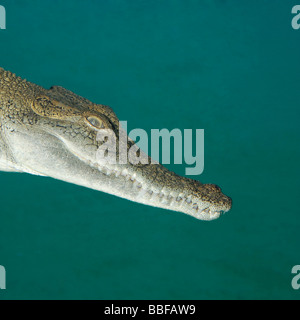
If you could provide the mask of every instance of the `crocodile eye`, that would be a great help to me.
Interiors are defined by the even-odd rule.
[[[94,127],[99,129],[104,128],[104,126],[103,121],[98,118],[93,116],[90,116],[86,118],[86,119],[90,125],[92,125]]]

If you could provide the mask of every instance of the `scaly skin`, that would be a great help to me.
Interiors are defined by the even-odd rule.
[[[54,86],[48,90],[24,80],[10,72],[0,68],[0,170],[5,171],[25,172],[34,174],[47,176],[112,194],[117,196],[148,205],[185,213],[202,220],[211,220],[219,217],[222,212],[227,212],[231,207],[231,199],[223,194],[218,186],[210,184],[202,184],[198,181],[179,176],[168,170],[160,164],[153,164],[149,160],[149,164],[104,164],[97,161],[96,152],[104,141],[97,139],[97,132],[103,128],[113,130],[117,138],[117,146],[119,135],[119,121],[112,109],[107,106],[95,104],[61,87]],[[127,150],[135,143],[128,139]],[[117,157],[119,151],[117,147]]]

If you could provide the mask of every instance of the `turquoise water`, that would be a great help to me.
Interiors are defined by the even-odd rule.
[[[5,266],[7,274],[7,290],[0,290],[0,299],[299,299],[300,292],[291,288],[292,266],[300,264],[299,172],[299,113],[300,31],[291,28],[293,1],[182,0],[146,1],[115,0],[111,1],[29,1],[2,1],[7,15],[7,30],[0,30],[0,66],[47,88],[53,85],[61,85],[95,102],[111,105],[121,120],[127,120],[129,129],[142,128],[149,132],[151,128],[205,129],[205,166],[203,174],[194,178],[206,183],[217,183],[233,200],[233,208],[229,213],[212,222],[199,221],[183,214],[145,206],[99,192],[47,178],[15,173],[1,173],[0,250],[0,265]],[[185,165],[168,165],[170,169],[183,175]]]

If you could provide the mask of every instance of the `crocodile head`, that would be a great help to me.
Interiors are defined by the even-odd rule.
[[[179,176],[157,163],[153,163],[150,158],[147,164],[119,164],[119,143],[120,137],[119,120],[110,107],[93,103],[61,87],[55,86],[47,90],[23,80],[15,75],[0,69],[1,139],[5,152],[1,153],[2,170],[19,171],[48,176],[101,191],[144,204],[185,213],[202,220],[210,220],[218,218],[220,214],[228,211],[231,207],[231,199],[223,194],[218,186],[211,184],[203,184],[198,181]],[[107,137],[100,133],[108,130],[114,133],[116,140],[116,149],[117,159],[116,164],[98,160],[97,153]],[[125,148],[128,152],[136,144],[128,137]],[[137,153],[143,153],[137,149]]]

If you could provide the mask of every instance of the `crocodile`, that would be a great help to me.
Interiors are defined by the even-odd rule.
[[[180,176],[169,170],[160,163],[154,162],[132,164],[128,163],[121,164],[117,162],[113,164],[97,161],[97,151],[106,140],[97,138],[100,130],[111,130],[115,135],[117,142],[120,137],[121,130],[119,126],[119,120],[113,110],[108,106],[94,103],[60,86],[53,86],[49,89],[45,89],[22,78],[0,67],[0,171],[15,172],[21,172],[50,177],[111,194],[116,196],[147,205],[184,213],[201,220],[213,220],[231,209],[232,199],[221,192],[221,188],[213,184],[204,184],[196,180]],[[128,151],[136,143],[128,137],[126,141]],[[120,148],[116,147],[117,158]],[[137,152],[141,152],[137,147]]]

